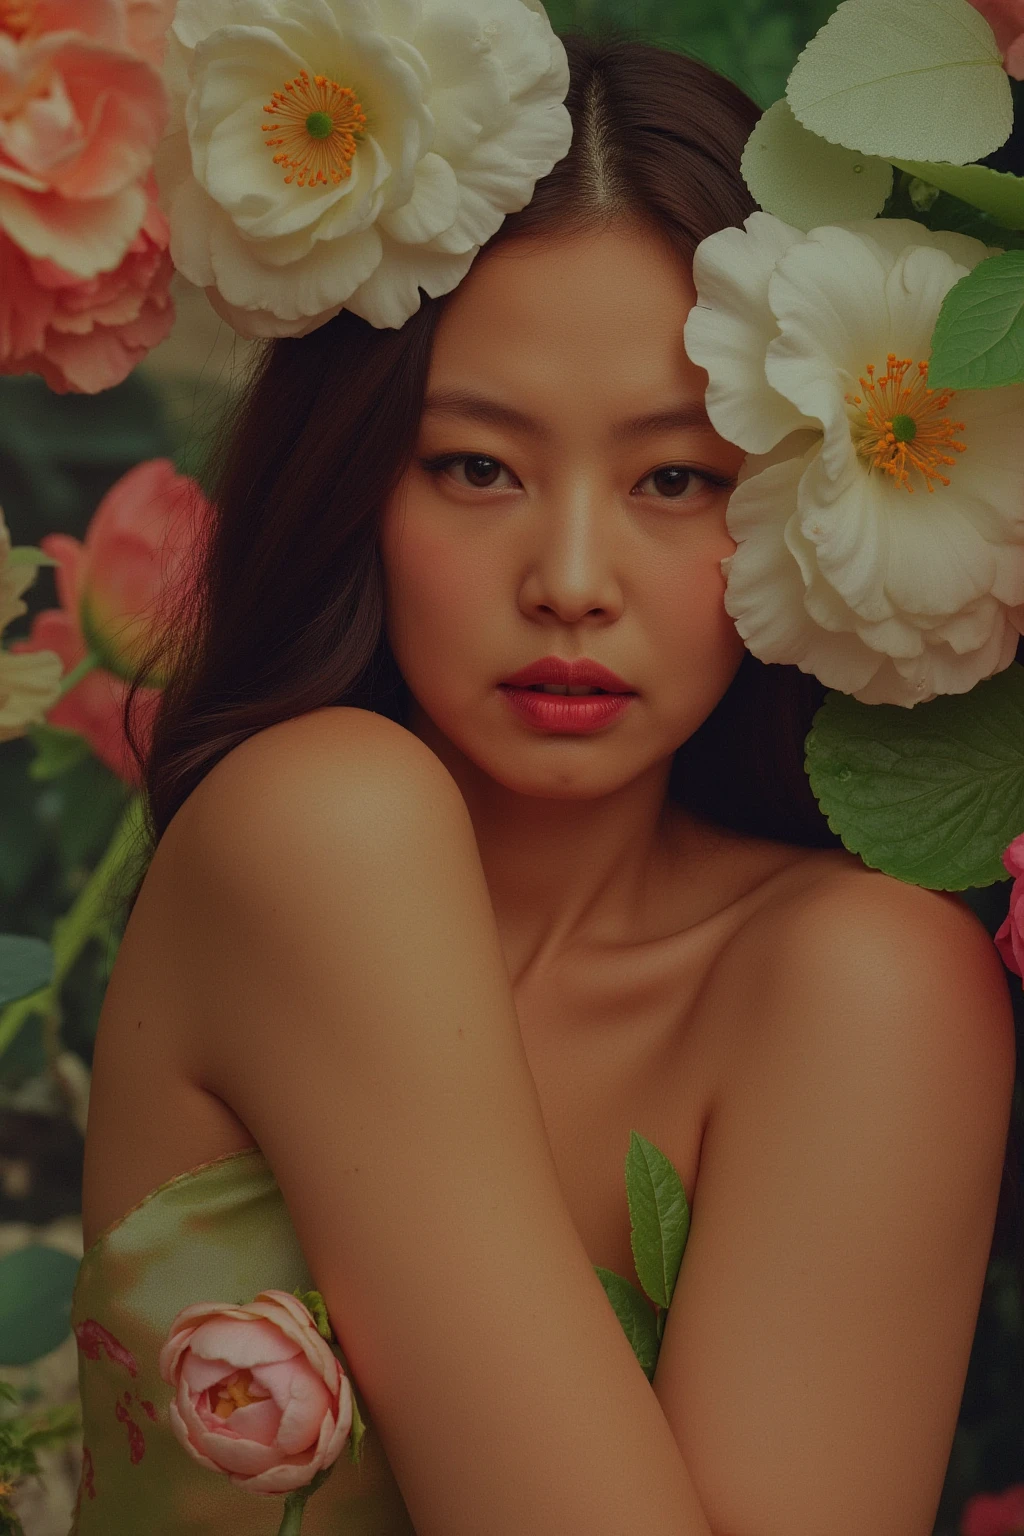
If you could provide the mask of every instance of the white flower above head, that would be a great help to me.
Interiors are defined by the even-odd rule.
[[[1024,589],[1024,386],[955,392],[928,387],[928,364],[935,321],[949,289],[992,252],[979,241],[905,220],[878,219],[800,232],[766,213],[754,213],[741,228],[724,229],[700,244],[693,265],[698,298],[685,326],[687,353],[710,374],[706,405],[717,431],[749,454],[726,517],[738,549],[726,562],[726,606],[749,650],[766,662],[792,664],[864,702],[913,705],[941,694],[962,693],[1010,664],[1015,655]]]
[[[217,310],[244,336],[303,335],[347,307],[377,327],[399,327],[420,307],[420,288],[435,298],[455,287],[507,214],[526,205],[536,184],[568,151],[572,129],[564,103],[570,77],[565,51],[536,0],[179,0],[165,70],[176,116],[156,168],[170,213],[172,259],[187,278],[206,289]]]

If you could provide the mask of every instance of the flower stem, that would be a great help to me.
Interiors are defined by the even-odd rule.
[[[90,651],[76,667],[62,678],[56,702],[63,698],[85,676],[99,665],[99,657]]]
[[[306,1487],[299,1488],[286,1496],[282,1521],[278,1531],[278,1536],[300,1536],[305,1505],[307,1501],[326,1480],[333,1470],[333,1466],[321,1470]]]
[[[142,810],[142,797],[136,793],[129,799],[107,849],[69,911],[54,923],[53,935],[54,973],[50,983],[0,1010],[0,1057],[6,1051],[26,1021],[36,1013],[45,1019],[60,1018],[59,997],[64,981],[90,939],[109,940],[110,924],[106,901],[114,881],[121,873],[127,856],[134,846]]]

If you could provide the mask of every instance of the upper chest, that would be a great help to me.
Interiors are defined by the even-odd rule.
[[[625,1181],[625,1162],[632,1131],[637,1131],[668,1157],[679,1174],[691,1206],[697,1179],[703,1133],[734,1037],[734,1025],[704,1002],[702,985],[725,937],[720,924],[716,931],[678,936],[553,975],[538,977],[514,992],[520,1029],[565,1200],[591,1260],[635,1282]]]

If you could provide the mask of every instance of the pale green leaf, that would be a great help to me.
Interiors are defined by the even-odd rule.
[[[599,1266],[593,1266],[641,1366],[650,1381],[653,1377],[659,1350],[659,1342],[656,1319],[646,1301],[631,1283],[614,1272]]]
[[[1024,382],[1024,251],[1015,250],[989,257],[955,285],[946,296],[933,333],[928,385],[936,388],[986,389]]]
[[[895,166],[985,212],[1007,230],[1024,230],[1024,179],[1007,172],[999,172],[989,167],[977,165],[962,166],[941,162],[893,160]]]
[[[689,1209],[683,1185],[671,1161],[647,1139],[632,1130],[626,1162],[626,1186],[631,1225],[631,1244],[638,1276],[646,1294],[660,1307],[667,1308],[670,1304],[689,1230]]]
[[[1024,667],[1014,665],[962,695],[940,697],[909,710],[898,706],[862,704],[844,693],[830,691],[807,739],[807,768],[811,786],[834,833],[869,866],[912,884],[945,891],[987,886],[1007,878],[1001,854],[1024,829]]]
[[[991,28],[966,0],[845,0],[803,51],[789,78],[786,98],[802,125],[829,141],[891,160],[898,156],[963,165],[992,153],[1008,139],[1013,123],[1012,93]]]
[[[32,546],[14,546],[9,550],[6,562],[8,566],[15,567],[23,565],[56,567],[60,564],[59,560],[45,553],[42,549]]]
[[[893,171],[888,161],[830,143],[803,127],[794,116],[784,98],[765,111],[748,140],[740,167],[749,189],[761,208],[804,232],[819,226],[850,220],[871,219],[880,213],[892,189]]]

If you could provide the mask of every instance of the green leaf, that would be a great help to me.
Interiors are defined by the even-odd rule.
[[[984,887],[1007,878],[1001,854],[1024,829],[1024,667],[1015,664],[962,695],[940,697],[909,710],[899,706],[862,704],[845,694],[831,691],[816,716],[806,744],[806,765],[812,788],[832,830],[869,866],[909,883],[943,891]]]
[[[91,750],[86,740],[77,732],[46,725],[37,725],[29,728],[27,733],[36,751],[36,755],[28,769],[30,777],[38,781],[51,780],[60,776],[90,755]]]
[[[4,1007],[9,1003],[31,995],[41,988],[49,985],[53,978],[54,964],[53,952],[49,944],[35,937],[0,934],[0,1007]]]
[[[79,1265],[74,1257],[48,1246],[30,1245],[0,1258],[0,1366],[18,1366],[28,1364],[49,1353],[66,1339],[70,1331],[71,1300]]]
[[[47,554],[39,547],[27,546],[13,546],[8,554],[6,563],[10,566],[15,567],[23,565],[56,567],[61,563],[54,557]]]
[[[641,1366],[649,1380],[653,1379],[659,1348],[656,1319],[640,1292],[627,1280],[613,1272],[600,1266],[593,1266]]]
[[[667,1308],[670,1304],[689,1230],[689,1210],[684,1188],[677,1172],[667,1157],[637,1132],[632,1131],[626,1161],[626,1186],[631,1225],[631,1244],[638,1276],[646,1294],[659,1306]]]
[[[1012,93],[991,28],[966,0],[845,0],[801,54],[787,84],[788,103],[804,126],[828,140],[891,160],[897,156],[962,165],[985,157],[1006,142],[1014,122]]]
[[[316,1290],[303,1291],[297,1289],[292,1293],[309,1312],[321,1337],[329,1343],[333,1341],[333,1335],[325,1302],[321,1293]]]
[[[932,388],[986,389],[1024,382],[1024,251],[1008,251],[984,260],[949,291],[942,306],[933,333],[928,382]]]
[[[980,165],[958,165],[942,162],[895,159],[892,163],[898,168],[983,211],[1006,230],[1024,231],[1024,178]]]
[[[740,168],[750,191],[763,210],[804,231],[842,221],[873,218],[881,212],[892,189],[893,169],[887,161],[830,143],[801,126],[784,98],[769,108],[760,119],[747,142]]]

